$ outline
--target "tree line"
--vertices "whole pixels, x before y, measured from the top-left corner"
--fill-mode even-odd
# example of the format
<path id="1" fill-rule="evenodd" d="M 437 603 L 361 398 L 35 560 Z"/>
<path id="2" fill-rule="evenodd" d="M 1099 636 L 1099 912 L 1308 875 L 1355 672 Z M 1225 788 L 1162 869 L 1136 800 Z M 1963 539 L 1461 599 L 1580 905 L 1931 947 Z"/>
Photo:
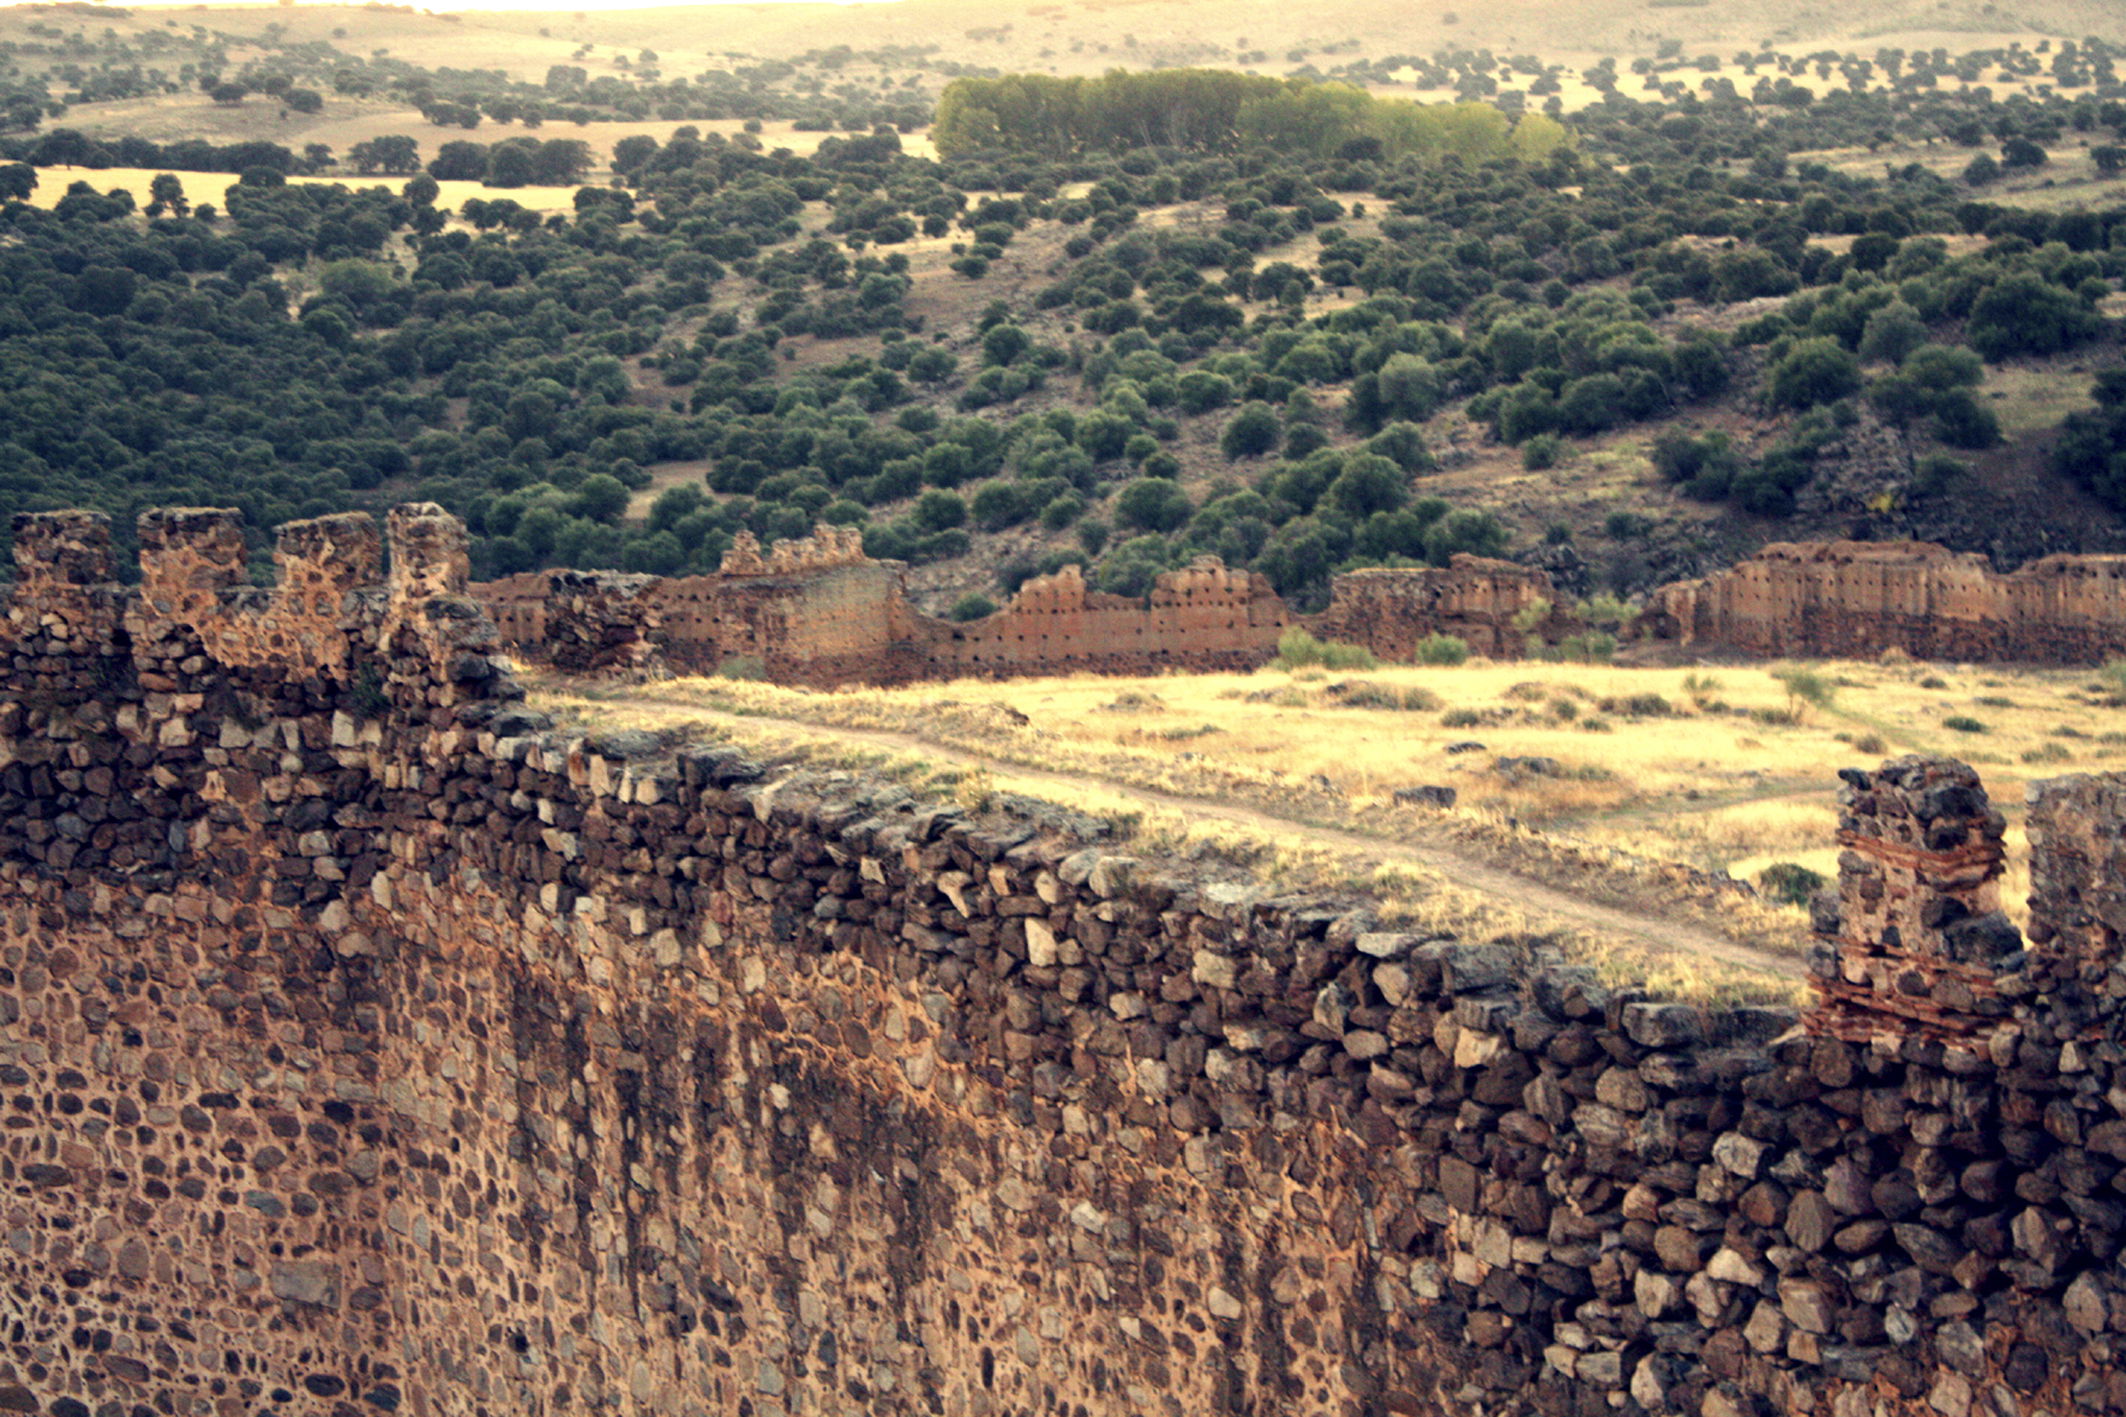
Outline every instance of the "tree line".
<path id="1" fill-rule="evenodd" d="M 940 97 L 931 140 L 946 158 L 999 149 L 1028 149 L 1056 153 L 1164 148 L 1217 153 L 1255 146 L 1297 156 L 1436 160 L 1454 157 L 1470 164 L 1507 158 L 1537 163 L 1572 148 L 1571 134 L 1552 118 L 1532 114 L 1515 123 L 1494 106 L 1480 103 L 1425 105 L 1378 97 L 1343 83 L 1275 79 L 1212 69 L 1169 69 L 1139 72 L 1115 71 L 1099 78 L 1024 75 L 955 78 Z"/>

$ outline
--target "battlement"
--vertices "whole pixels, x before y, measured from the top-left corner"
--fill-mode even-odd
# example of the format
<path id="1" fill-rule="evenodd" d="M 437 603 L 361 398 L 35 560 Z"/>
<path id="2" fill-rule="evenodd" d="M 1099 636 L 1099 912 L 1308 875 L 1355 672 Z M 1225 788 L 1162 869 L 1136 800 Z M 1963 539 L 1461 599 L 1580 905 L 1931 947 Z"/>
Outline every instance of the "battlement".
<path id="1" fill-rule="evenodd" d="M 1817 902 L 1816 923 L 1820 945 L 1812 967 L 1822 1003 L 1814 1022 L 1829 1033 L 1865 1038 L 1893 1019 L 1947 1035 L 1972 1034 L 2006 1013 L 1996 988 L 2001 965 L 2024 948 L 2021 935 L 1999 910 L 2004 824 L 1974 770 L 1955 760 L 1908 755 L 1871 772 L 1851 768 L 1840 773 L 1840 874 L 1834 897 Z"/>
<path id="2" fill-rule="evenodd" d="M 728 577 L 780 576 L 858 564 L 867 560 L 860 530 L 820 522 L 810 536 L 778 542 L 763 555 L 758 539 L 749 531 L 740 532 L 722 560 L 718 573 Z"/>
<path id="3" fill-rule="evenodd" d="M 434 503 L 408 503 L 392 508 L 387 521 L 390 556 L 387 589 L 393 607 L 403 608 L 415 601 L 464 594 L 469 583 L 469 543 L 464 523 Z"/>
<path id="4" fill-rule="evenodd" d="M 2026 828 L 2031 846 L 2031 938 L 2061 958 L 2071 960 L 2085 979 L 2112 993 L 2125 992 L 2110 976 L 2126 945 L 2126 774 L 2069 776 L 2030 784 Z"/>
<path id="5" fill-rule="evenodd" d="M 15 515 L 13 526 L 13 548 L 18 586 L 38 591 L 51 587 L 85 587 L 108 583 L 112 578 L 110 523 L 107 514 L 92 511 L 70 510 Z"/>
<path id="6" fill-rule="evenodd" d="M 369 514 L 348 513 L 286 523 L 276 532 L 273 584 L 256 588 L 248 582 L 249 549 L 240 512 L 228 508 L 158 508 L 137 518 L 140 580 L 136 589 L 115 583 L 108 517 L 91 511 L 26 514 L 15 519 L 17 579 L 9 597 L 7 623 L 17 642 L 31 636 L 63 639 L 66 654 L 186 659 L 194 651 L 221 668 L 264 669 L 348 680 L 354 661 L 404 625 L 418 623 L 435 659 L 492 642 L 483 612 L 463 595 L 469 562 L 463 524 L 431 503 L 394 508 L 383 536 Z M 161 669 L 148 671 L 158 684 L 171 678 Z"/>

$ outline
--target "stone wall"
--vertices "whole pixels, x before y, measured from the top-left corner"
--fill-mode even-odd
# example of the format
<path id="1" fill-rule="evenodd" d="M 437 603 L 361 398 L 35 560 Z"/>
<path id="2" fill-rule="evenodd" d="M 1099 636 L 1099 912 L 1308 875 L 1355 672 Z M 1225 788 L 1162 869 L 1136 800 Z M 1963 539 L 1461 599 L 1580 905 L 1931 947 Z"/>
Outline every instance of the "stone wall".
<path id="1" fill-rule="evenodd" d="M 925 615 L 907 600 L 900 566 L 868 560 L 852 532 L 823 526 L 811 540 L 779 544 L 765 558 L 750 537 L 742 538 L 716 575 L 663 579 L 603 572 L 537 571 L 471 587 L 493 614 L 505 643 L 532 658 L 574 672 L 666 664 L 686 672 L 711 672 L 738 662 L 779 682 L 826 686 L 850 682 L 889 684 L 944 678 L 1252 669 L 1274 658 L 1279 635 L 1294 623 L 1369 646 L 1386 659 L 1409 660 L 1418 642 L 1435 633 L 1460 635 L 1480 654 L 1517 654 L 1524 648 L 1514 617 L 1550 593 L 1549 580 L 1536 570 L 1464 555 L 1449 568 L 1364 571 L 1336 577 L 1329 611 L 1313 620 L 1293 614 L 1262 575 L 1228 569 L 1214 556 L 1159 576 L 1144 598 L 1091 591 L 1076 566 L 1028 582 L 995 614 L 964 624 Z"/>
<path id="2" fill-rule="evenodd" d="M 930 620 L 923 627 L 930 675 L 1006 677 L 1050 673 L 1149 673 L 1167 669 L 1199 672 L 1257 667 L 1275 656 L 1278 637 L 1293 619 L 1264 576 L 1228 569 L 1216 558 L 1207 556 L 1183 570 L 1160 574 L 1145 599 L 1090 591 L 1076 565 L 1026 583 L 1000 612 L 962 626 Z"/>
<path id="3" fill-rule="evenodd" d="M 1332 581 L 1332 602 L 1319 620 L 1318 633 L 1326 638 L 1362 644 L 1384 659 L 1406 662 L 1414 657 L 1418 643 L 1434 633 L 1461 637 L 1474 652 L 1495 657 L 1517 657 L 1526 651 L 1530 630 L 1551 625 L 1555 599 L 1548 576 L 1532 568 L 1464 553 L 1455 555 L 1447 568 L 1363 570 L 1341 574 Z"/>
<path id="4" fill-rule="evenodd" d="M 233 585 L 227 518 L 186 512 L 148 518 L 141 589 L 108 585 L 107 528 L 81 513 L 24 520 L 0 686 L 0 1412 L 800 1414 L 1595 1413 L 2030 1414 L 2123 1410 L 2125 1069 L 2117 1020 L 2121 779 L 2065 779 L 2036 793 L 2032 947 L 1957 944 L 1963 921 L 1986 918 L 1998 833 L 1977 782 L 1951 764 L 1901 761 L 1850 782 L 1841 891 L 1819 904 L 1825 1001 L 1811 1012 L 1663 1004 L 1546 956 L 1382 929 L 1364 899 L 1278 898 L 1252 883 L 1169 875 L 1074 814 L 1017 801 L 974 814 L 850 774 L 767 769 L 728 752 L 622 733 L 572 740 L 522 708 L 464 580 L 463 532 L 432 507 L 393 513 L 388 575 L 373 587 L 377 536 L 357 518 L 285 527 L 278 589 Z M 1871 962 L 1894 929 L 1902 957 L 1988 962 L 1994 1005 L 1925 1017 L 1877 1004 L 1947 976 Z"/>
<path id="5" fill-rule="evenodd" d="M 1917 542 L 1776 543 L 1717 576 L 1665 586 L 1654 592 L 1650 622 L 1656 633 L 1683 643 L 1755 654 L 1866 657 L 1894 647 L 1924 658 L 2087 665 L 2126 652 L 2126 556 L 2057 555 L 2040 559 L 2006 576 L 1993 572 L 1982 557 Z"/>

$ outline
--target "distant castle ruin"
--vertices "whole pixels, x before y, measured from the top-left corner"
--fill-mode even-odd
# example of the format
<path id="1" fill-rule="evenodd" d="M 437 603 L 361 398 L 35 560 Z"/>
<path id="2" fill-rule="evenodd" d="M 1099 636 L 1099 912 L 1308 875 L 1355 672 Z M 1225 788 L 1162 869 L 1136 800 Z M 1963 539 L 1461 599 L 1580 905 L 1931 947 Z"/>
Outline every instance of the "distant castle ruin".
<path id="1" fill-rule="evenodd" d="M 855 530 L 822 526 L 810 537 L 762 550 L 750 535 L 740 536 L 715 575 L 664 578 L 604 572 L 537 571 L 472 586 L 514 650 L 575 673 L 658 664 L 701 673 L 742 660 L 777 682 L 893 684 L 945 678 L 1254 669 L 1274 658 L 1281 633 L 1297 625 L 1325 638 L 1363 645 L 1385 661 L 1410 661 L 1428 636 L 1453 635 L 1479 654 L 1512 659 L 1569 625 L 1543 572 L 1505 561 L 1458 554 L 1446 568 L 1363 569 L 1334 577 L 1329 606 L 1317 616 L 1295 613 L 1260 574 L 1233 570 L 1212 556 L 1159 576 L 1145 598 L 1093 591 L 1075 565 L 1025 583 L 1003 609 L 963 625 L 925 614 L 907 599 L 901 565 L 868 559 Z M 2087 665 L 2126 652 L 2126 556 L 2054 555 L 2002 576 L 1978 557 L 1924 542 L 1775 544 L 1728 570 L 1656 589 L 1638 628 L 1641 638 L 1695 651 L 1760 656 L 1868 657 L 1893 648 L 1924 658 Z"/>
<path id="2" fill-rule="evenodd" d="M 1299 625 L 1328 638 L 1366 643 L 1388 659 L 1408 658 L 1418 640 L 1435 633 L 1457 635 L 1479 653 L 1509 658 L 1524 651 L 1525 627 L 1548 615 L 1553 588 L 1543 573 L 1511 563 L 1460 554 L 1445 568 L 1363 571 L 1337 577 L 1328 610 L 1311 617 L 1294 613 L 1261 574 L 1231 569 L 1212 556 L 1157 577 L 1147 597 L 1094 591 L 1076 565 L 1027 581 L 1002 609 L 969 623 L 957 623 L 923 613 L 907 599 L 900 563 L 870 560 L 854 532 L 822 525 L 811 538 L 781 543 L 765 556 L 751 536 L 740 536 L 715 575 L 664 578 L 601 572 L 537 571 L 472 586 L 509 644 L 524 654 L 575 672 L 629 667 L 656 658 L 676 669 L 702 671 L 749 660 L 777 682 L 889 684 L 968 676 L 999 678 L 1046 674 L 1248 670 L 1273 658 L 1282 632 Z"/>

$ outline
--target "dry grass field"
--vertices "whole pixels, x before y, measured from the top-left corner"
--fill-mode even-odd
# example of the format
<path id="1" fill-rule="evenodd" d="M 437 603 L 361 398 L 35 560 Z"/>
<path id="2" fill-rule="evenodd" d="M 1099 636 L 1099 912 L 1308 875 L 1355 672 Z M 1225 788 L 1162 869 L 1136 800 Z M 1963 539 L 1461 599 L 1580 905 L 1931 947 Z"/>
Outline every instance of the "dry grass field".
<path id="1" fill-rule="evenodd" d="M 32 205 L 53 208 L 75 182 L 85 182 L 99 192 L 126 190 L 144 207 L 150 199 L 150 187 L 157 170 L 133 168 L 89 169 L 59 166 L 38 169 L 39 185 L 31 197 Z M 510 198 L 525 207 L 542 212 L 572 212 L 575 187 L 539 186 L 499 189 L 468 181 L 441 181 L 436 204 L 440 210 L 454 211 L 469 199 Z M 240 180 L 234 173 L 179 172 L 187 202 L 225 207 L 227 190 Z M 287 179 L 293 184 L 346 185 L 352 187 L 385 186 L 395 190 L 405 182 L 404 178 L 308 177 L 298 176 Z"/>
<path id="2" fill-rule="evenodd" d="M 1907 752 L 1953 754 L 1977 765 L 2009 825 L 2008 908 L 2019 915 L 2027 888 L 2021 827 L 2025 783 L 2035 778 L 2126 767 L 2125 679 L 2117 674 L 1887 662 L 1668 668 L 1474 661 L 1454 667 L 1110 678 L 1076 677 L 821 693 L 726 678 L 686 679 L 620 688 L 549 684 L 542 701 L 590 723 L 674 730 L 705 725 L 757 748 L 982 768 L 983 787 L 1010 786 L 1014 767 L 1043 778 L 1024 790 L 1128 818 L 1178 856 L 1212 849 L 1253 862 L 1267 878 L 1299 884 L 1367 884 L 1419 918 L 1464 929 L 1551 932 L 1624 973 L 1687 990 L 1791 991 L 1742 964 L 1679 959 L 1581 927 L 1443 869 L 1412 868 L 1376 857 L 1398 843 L 1444 843 L 1467 859 L 1648 917 L 1715 931 L 1746 948 L 1792 960 L 1805 938 L 1803 910 L 1768 891 L 1750 899 L 1720 889 L 1721 876 L 1756 884 L 1777 864 L 1835 874 L 1835 771 Z M 1452 810 L 1397 800 L 1398 790 L 1452 787 Z"/>

